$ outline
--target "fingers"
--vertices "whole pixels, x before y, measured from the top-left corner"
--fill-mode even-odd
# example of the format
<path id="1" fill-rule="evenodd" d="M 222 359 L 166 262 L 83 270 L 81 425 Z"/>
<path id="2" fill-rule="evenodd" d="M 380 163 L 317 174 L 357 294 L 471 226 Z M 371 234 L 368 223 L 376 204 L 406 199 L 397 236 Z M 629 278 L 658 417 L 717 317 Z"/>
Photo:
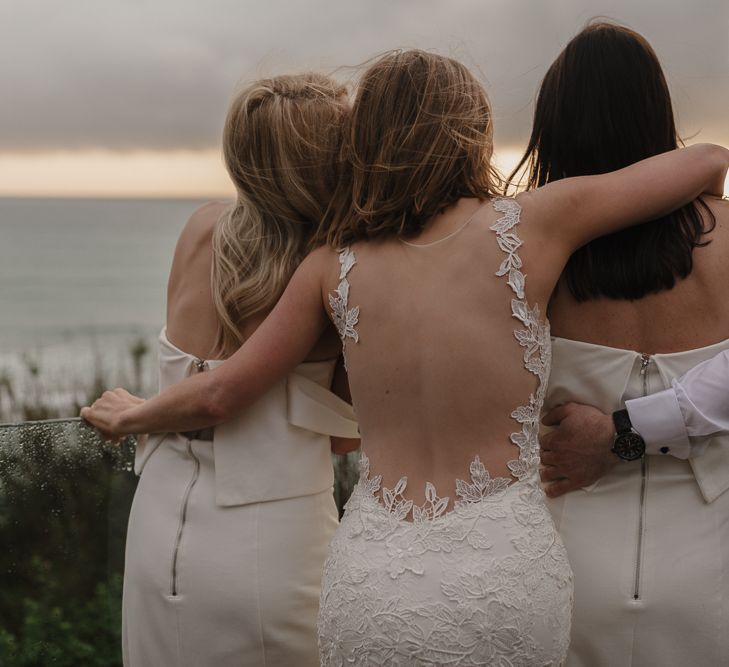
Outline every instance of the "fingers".
<path id="1" fill-rule="evenodd" d="M 107 444 L 119 444 L 126 434 L 119 429 L 119 418 L 125 411 L 144 403 L 145 399 L 133 395 L 121 387 L 104 392 L 91 406 L 82 408 L 80 412 L 81 417 L 104 434 Z"/>
<path id="2" fill-rule="evenodd" d="M 552 431 L 544 434 L 539 437 L 540 446 L 542 451 L 546 451 L 552 449 L 552 446 L 556 431 Z"/>
<path id="3" fill-rule="evenodd" d="M 545 486 L 545 493 L 550 498 L 555 498 L 564 494 L 580 488 L 578 484 L 568 479 L 562 479 Z"/>
<path id="4" fill-rule="evenodd" d="M 541 436 L 540 439 L 541 456 L 544 463 L 548 462 L 544 458 L 544 454 L 549 451 L 553 454 L 557 454 L 561 452 L 562 446 L 565 442 L 564 434 L 558 430 L 554 430 Z M 556 464 L 550 461 L 549 465 L 554 465 Z"/>
<path id="5" fill-rule="evenodd" d="M 143 403 L 146 399 L 142 398 L 130 393 L 126 389 L 122 388 L 114 388 L 116 389 L 104 393 L 106 394 L 110 394 L 114 396 L 128 400 L 134 403 Z"/>
<path id="6" fill-rule="evenodd" d="M 565 479 L 564 475 L 559 471 L 556 467 L 547 465 L 540 469 L 540 474 L 542 482 L 550 482 Z"/>
<path id="7" fill-rule="evenodd" d="M 88 424 L 97 429 L 103 438 L 106 445 L 116 445 L 120 444 L 120 438 L 103 428 L 102 424 L 97 422 L 100 420 L 95 419 L 94 407 L 87 407 L 89 406 L 81 408 L 80 415 Z"/>
<path id="8" fill-rule="evenodd" d="M 541 463 L 546 466 L 555 466 L 558 462 L 558 458 L 553 451 L 547 450 L 541 450 L 540 455 Z"/>
<path id="9" fill-rule="evenodd" d="M 81 417 L 87 419 L 96 412 L 103 410 L 116 409 L 133 405 L 137 405 L 145 402 L 145 399 L 134 395 L 122 388 L 116 388 L 116 389 L 104 391 L 100 397 L 94 401 L 92 405 L 82 408 L 80 413 Z"/>
<path id="10" fill-rule="evenodd" d="M 554 408 L 543 417 L 542 422 L 544 425 L 551 426 L 556 426 L 568 416 L 572 408 L 576 404 L 572 403 L 565 403 Z"/>
<path id="11" fill-rule="evenodd" d="M 104 444 L 107 446 L 117 446 L 121 444 L 121 439 L 120 437 L 102 429 L 99 428 L 97 429 L 104 440 Z"/>

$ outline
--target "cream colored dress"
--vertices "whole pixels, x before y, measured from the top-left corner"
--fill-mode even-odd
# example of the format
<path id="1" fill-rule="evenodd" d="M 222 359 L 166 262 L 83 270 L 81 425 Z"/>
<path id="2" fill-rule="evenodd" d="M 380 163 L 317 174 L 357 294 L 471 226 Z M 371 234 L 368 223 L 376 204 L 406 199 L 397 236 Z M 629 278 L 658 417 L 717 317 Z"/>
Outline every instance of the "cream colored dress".
<path id="1" fill-rule="evenodd" d="M 350 406 L 329 392 L 334 361 L 304 363 L 238 417 L 210 432 L 154 435 L 137 447 L 136 470 L 141 476 L 130 515 L 127 539 L 123 605 L 123 654 L 126 667 L 313 667 L 318 664 L 316 621 L 322 567 L 329 543 L 338 523 L 332 492 L 333 478 L 329 434 L 356 438 L 357 429 Z M 199 360 L 170 344 L 163 330 L 160 339 L 160 389 L 164 389 L 190 375 L 223 362 Z"/>
<path id="2" fill-rule="evenodd" d="M 687 461 L 664 455 L 647 456 L 643 461 L 620 462 L 596 484 L 550 501 L 550 506 L 574 571 L 575 597 L 568 667 L 716 667 L 729 664 L 729 492 L 729 437 L 713 437 L 702 443 L 703 455 Z M 607 413 L 619 409 L 624 401 L 670 387 L 670 381 L 700 362 L 729 347 L 729 341 L 677 354 L 642 355 L 636 352 L 556 338 L 552 340 L 553 364 L 545 404 L 547 408 L 572 400 L 594 405 Z"/>

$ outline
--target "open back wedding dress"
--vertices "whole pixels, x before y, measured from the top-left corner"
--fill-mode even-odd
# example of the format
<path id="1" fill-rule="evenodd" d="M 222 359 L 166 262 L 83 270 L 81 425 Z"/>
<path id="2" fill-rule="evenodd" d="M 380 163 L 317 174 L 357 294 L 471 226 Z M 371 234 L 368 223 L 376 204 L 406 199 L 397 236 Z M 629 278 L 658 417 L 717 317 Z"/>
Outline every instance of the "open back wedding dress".
<path id="1" fill-rule="evenodd" d="M 566 553 L 552 521 L 539 480 L 538 426 L 551 357 L 549 326 L 527 302 L 518 231 L 521 209 L 514 199 L 498 199 L 488 206 L 481 206 L 452 233 L 438 241 L 418 244 L 393 240 L 360 244 L 340 251 L 340 283 L 330 297 L 333 318 L 344 343 L 352 393 L 363 443 L 359 480 L 331 546 L 324 570 L 319 619 L 319 637 L 322 665 L 487 665 L 532 666 L 561 665 L 566 655 L 570 629 L 572 577 Z M 425 488 L 424 504 L 410 494 Z"/>

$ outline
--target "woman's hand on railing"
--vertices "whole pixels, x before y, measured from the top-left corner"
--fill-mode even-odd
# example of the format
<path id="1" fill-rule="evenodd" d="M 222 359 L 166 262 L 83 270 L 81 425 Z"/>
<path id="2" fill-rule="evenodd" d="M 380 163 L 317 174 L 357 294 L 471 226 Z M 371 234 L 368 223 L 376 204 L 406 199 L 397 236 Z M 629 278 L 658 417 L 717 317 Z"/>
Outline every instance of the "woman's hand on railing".
<path id="1" fill-rule="evenodd" d="M 107 442 L 117 443 L 126 434 L 119 431 L 119 417 L 127 410 L 133 408 L 145 402 L 145 399 L 136 396 L 121 388 L 116 389 L 107 391 L 89 407 L 83 407 L 80 412 L 80 416 L 101 431 Z"/>

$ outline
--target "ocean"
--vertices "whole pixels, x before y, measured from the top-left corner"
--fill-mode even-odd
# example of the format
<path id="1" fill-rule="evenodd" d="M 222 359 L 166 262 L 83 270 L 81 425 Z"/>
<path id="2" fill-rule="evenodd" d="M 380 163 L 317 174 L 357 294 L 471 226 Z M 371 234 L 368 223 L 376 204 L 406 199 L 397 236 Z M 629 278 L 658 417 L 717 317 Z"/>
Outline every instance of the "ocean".
<path id="1" fill-rule="evenodd" d="M 177 238 L 186 221 L 203 200 L 67 199 L 28 199 L 0 198 L 0 405 L 3 399 L 1 387 L 9 383 L 22 393 L 43 391 L 49 401 L 63 402 L 72 388 L 88 384 L 95 375 L 111 382 L 136 381 L 130 351 L 141 344 L 149 350 L 143 357 L 143 388 L 148 392 L 153 389 L 156 373 L 155 339 L 165 320 L 165 298 L 166 284 Z"/>

